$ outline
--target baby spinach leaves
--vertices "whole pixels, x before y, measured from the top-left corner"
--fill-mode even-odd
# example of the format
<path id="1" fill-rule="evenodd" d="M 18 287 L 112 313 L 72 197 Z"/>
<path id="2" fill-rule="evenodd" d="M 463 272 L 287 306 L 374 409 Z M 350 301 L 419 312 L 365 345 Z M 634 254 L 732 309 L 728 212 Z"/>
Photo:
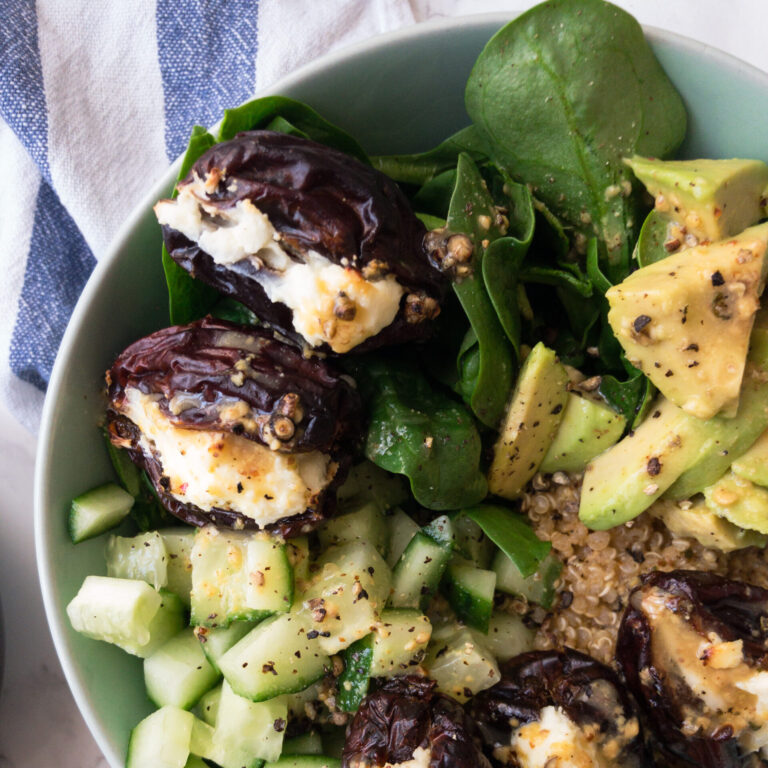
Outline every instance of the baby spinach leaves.
<path id="1" fill-rule="evenodd" d="M 637 153 L 665 158 L 681 144 L 687 123 L 683 102 L 657 61 L 635 18 L 603 0 L 553 0 L 539 5 L 508 24 L 489 41 L 472 70 L 465 93 L 467 111 L 488 144 L 492 157 L 515 177 L 531 185 L 535 195 L 585 239 L 596 234 L 605 246 L 606 271 L 613 283 L 623 279 L 629 269 L 629 255 L 638 212 L 631 175 L 621 158 Z"/>
<path id="2" fill-rule="evenodd" d="M 171 258 L 164 244 L 162 250 L 162 262 L 168 290 L 170 323 L 174 325 L 185 324 L 201 317 L 212 307 L 219 295 L 215 289 L 194 278 Z M 185 178 L 195 161 L 217 142 L 202 126 L 194 126 L 190 138 L 187 149 L 183 158 L 177 179 L 179 181 Z M 171 196 L 175 197 L 177 193 L 175 187 Z"/>
<path id="3" fill-rule="evenodd" d="M 349 366 L 357 380 L 369 409 L 370 423 L 365 445 L 366 457 L 387 471 L 405 475 L 409 478 L 413 495 L 421 505 L 434 510 L 456 509 L 478 503 L 487 493 L 486 478 L 480 469 L 481 443 L 473 418 L 463 407 L 449 396 L 434 388 L 416 368 L 399 362 L 370 357 L 365 360 L 349 361 Z"/>

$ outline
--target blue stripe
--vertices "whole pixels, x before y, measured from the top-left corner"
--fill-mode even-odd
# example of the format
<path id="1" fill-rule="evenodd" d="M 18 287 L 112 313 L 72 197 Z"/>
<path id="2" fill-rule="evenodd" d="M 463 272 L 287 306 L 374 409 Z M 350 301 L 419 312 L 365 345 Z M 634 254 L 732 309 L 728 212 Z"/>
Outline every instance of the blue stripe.
<path id="1" fill-rule="evenodd" d="M 47 151 L 48 124 L 37 30 L 37 19 L 34 0 L 0 0 L 0 97 L 0 115 L 15 133 L 40 169 L 46 179 L 50 180 Z"/>
<path id="2" fill-rule="evenodd" d="M 252 97 L 255 86 L 255 63 L 257 48 L 257 20 L 258 0 L 157 0 L 156 11 L 157 46 L 165 100 L 165 140 L 167 156 L 172 160 L 186 148 L 191 128 L 196 124 L 213 125 L 222 117 L 224 109 L 235 106 Z"/>
<path id="3" fill-rule="evenodd" d="M 51 187 L 43 180 L 38 192 L 31 244 L 27 260 L 23 286 L 19 301 L 18 312 L 10 347 L 9 361 L 12 372 L 22 379 L 44 390 L 49 379 L 58 347 L 72 311 L 90 273 L 95 265 L 95 260 L 81 233 Z"/>

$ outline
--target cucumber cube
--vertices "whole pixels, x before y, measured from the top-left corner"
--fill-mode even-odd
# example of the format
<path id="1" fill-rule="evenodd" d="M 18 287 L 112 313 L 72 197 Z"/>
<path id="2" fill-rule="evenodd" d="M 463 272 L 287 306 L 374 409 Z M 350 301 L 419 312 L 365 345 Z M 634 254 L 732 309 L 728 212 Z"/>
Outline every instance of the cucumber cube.
<path id="1" fill-rule="evenodd" d="M 368 500 L 345 512 L 328 520 L 318 532 L 319 542 L 323 550 L 338 545 L 353 541 L 363 541 L 372 544 L 380 554 L 386 556 L 389 543 L 389 530 L 385 516 L 380 504 L 373 500 Z"/>
<path id="2" fill-rule="evenodd" d="M 186 605 L 190 606 L 190 596 L 192 589 L 192 576 L 191 553 L 194 543 L 196 529 L 191 527 L 179 527 L 162 529 L 158 531 L 162 538 L 168 555 L 167 564 L 167 581 L 166 588 L 179 596 Z"/>
<path id="3" fill-rule="evenodd" d="M 178 598 L 170 593 L 157 591 L 142 581 L 90 575 L 86 578 L 79 591 L 67 607 L 67 613 L 72 627 L 77 631 L 91 638 L 112 643 L 131 654 L 146 658 L 183 627 L 183 606 Z"/>
<path id="4" fill-rule="evenodd" d="M 374 677 L 404 674 L 413 666 L 417 665 L 423 656 L 431 637 L 431 623 L 427 616 L 417 610 L 409 609 L 390 609 L 382 612 L 380 621 L 373 635 L 373 654 L 371 662 L 370 676 Z"/>
<path id="5" fill-rule="evenodd" d="M 78 543 L 102 533 L 118 525 L 129 513 L 134 503 L 134 497 L 129 493 L 113 483 L 108 483 L 85 493 L 75 498 L 72 502 L 69 515 L 68 524 L 70 537 L 73 543 Z"/>
<path id="6" fill-rule="evenodd" d="M 109 536 L 106 549 L 107 574 L 111 577 L 142 580 L 157 589 L 167 586 L 167 571 L 168 555 L 164 541 L 159 532 L 151 531 L 132 537 Z"/>
<path id="7" fill-rule="evenodd" d="M 189 757 L 192 730 L 195 718 L 190 712 L 169 705 L 156 711 L 140 722 L 131 732 L 126 763 L 127 768 L 184 768 Z"/>
<path id="8" fill-rule="evenodd" d="M 311 632 L 307 620 L 295 613 L 277 615 L 262 622 L 224 654 L 219 660 L 219 667 L 226 680 L 236 693 L 257 702 L 263 701 L 279 695 L 303 690 L 321 677 L 330 665 L 329 657 L 319 647 L 317 632 Z"/>
<path id="9" fill-rule="evenodd" d="M 206 691 L 215 685 L 220 676 L 206 658 L 200 643 L 190 628 L 185 628 L 159 648 L 154 654 L 144 660 L 144 679 L 149 698 L 158 706 L 172 705 L 187 710 L 194 705 Z"/>
<path id="10" fill-rule="evenodd" d="M 194 633 L 201 646 L 207 660 L 218 671 L 218 661 L 224 653 L 247 634 L 256 626 L 258 622 L 246 621 L 234 621 L 227 627 L 211 628 L 200 626 L 195 627 Z"/>
<path id="11" fill-rule="evenodd" d="M 222 684 L 219 684 L 202 695 L 194 709 L 195 714 L 204 722 L 212 726 L 215 725 L 222 688 Z"/>

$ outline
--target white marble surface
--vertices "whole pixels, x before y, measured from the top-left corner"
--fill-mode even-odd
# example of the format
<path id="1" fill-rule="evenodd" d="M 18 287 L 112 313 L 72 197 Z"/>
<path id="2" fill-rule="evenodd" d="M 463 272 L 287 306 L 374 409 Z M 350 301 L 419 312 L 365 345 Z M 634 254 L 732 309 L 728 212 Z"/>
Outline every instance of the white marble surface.
<path id="1" fill-rule="evenodd" d="M 0 768 L 107 768 L 106 762 L 90 736 L 67 688 L 46 626 L 35 568 L 32 523 L 32 487 L 35 441 L 0 405 L 0 586 L 5 624 L 5 674 L 0 697 Z M 728 51 L 768 71 L 768 49 L 765 45 L 764 32 L 768 18 L 768 4 L 763 0 L 732 0 L 727 4 L 719 0 L 618 0 L 618 4 L 635 14 L 642 22 L 684 34 Z M 510 0 L 410 0 L 416 14 L 421 19 L 434 15 L 454 15 L 528 7 L 535 3 Z"/>

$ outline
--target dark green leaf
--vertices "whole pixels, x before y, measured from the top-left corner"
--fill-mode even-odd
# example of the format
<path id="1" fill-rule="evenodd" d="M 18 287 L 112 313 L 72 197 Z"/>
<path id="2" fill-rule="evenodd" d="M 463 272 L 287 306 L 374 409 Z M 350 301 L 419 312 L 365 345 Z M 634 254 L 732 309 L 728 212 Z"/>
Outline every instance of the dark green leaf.
<path id="1" fill-rule="evenodd" d="M 451 169 L 440 174 L 426 183 L 415 195 L 412 201 L 414 209 L 445 219 L 448 214 L 451 197 L 456 184 L 456 169 Z"/>
<path id="2" fill-rule="evenodd" d="M 447 227 L 450 232 L 467 234 L 475 244 L 471 275 L 454 281 L 453 287 L 476 335 L 479 353 L 476 380 L 473 385 L 464 379 L 463 395 L 478 418 L 489 427 L 494 428 L 503 414 L 512 381 L 513 365 L 512 350 L 483 280 L 483 258 L 490 242 L 504 236 L 505 232 L 496 221 L 496 211 L 490 194 L 475 164 L 467 154 L 459 156 L 456 180 L 447 219 Z M 515 299 L 514 292 L 508 299 Z"/>
<path id="3" fill-rule="evenodd" d="M 540 4 L 508 24 L 489 41 L 473 68 L 465 92 L 467 111 L 487 141 L 493 158 L 520 180 L 532 186 L 534 194 L 584 239 L 596 234 L 606 246 L 609 264 L 626 270 L 636 217 L 636 194 L 627 195 L 633 178 L 621 159 L 635 153 L 665 158 L 679 146 L 685 136 L 686 120 L 684 104 L 655 57 L 637 21 L 629 14 L 604 0 L 553 0 Z"/>
<path id="4" fill-rule="evenodd" d="M 487 156 L 484 144 L 475 126 L 470 126 L 457 132 L 433 149 L 423 153 L 407 155 L 376 156 L 371 159 L 373 166 L 399 182 L 421 186 L 443 172 L 456 167 L 460 153 L 467 152 L 476 162 Z"/>
<path id="5" fill-rule="evenodd" d="M 551 549 L 551 543 L 540 540 L 535 534 L 524 516 L 515 513 L 502 506 L 483 504 L 461 510 L 463 514 L 478 524 L 483 531 L 514 563 L 524 578 L 533 574 Z"/>
<path id="6" fill-rule="evenodd" d="M 416 213 L 417 218 L 419 218 L 428 230 L 438 229 L 445 226 L 445 219 L 425 213 Z"/>
<path id="7" fill-rule="evenodd" d="M 481 441 L 473 420 L 465 408 L 448 396 L 432 388 L 428 381 L 415 367 L 374 358 L 345 361 L 357 380 L 370 414 L 369 428 L 365 445 L 365 453 L 369 459 L 387 471 L 405 475 L 409 478 L 413 495 L 422 506 L 437 510 L 454 509 L 480 501 L 488 493 L 485 477 L 480 469 Z"/>
<path id="8" fill-rule="evenodd" d="M 528 266 L 520 273 L 520 279 L 524 282 L 536 283 L 567 288 L 574 291 L 584 298 L 592 297 L 593 289 L 589 281 L 575 277 L 571 271 L 565 269 L 534 266 Z"/>
<path id="9" fill-rule="evenodd" d="M 354 156 L 364 162 L 369 163 L 367 155 L 358 142 L 345 132 L 323 118 L 313 109 L 304 103 L 282 96 L 269 96 L 253 100 L 233 109 L 226 110 L 219 132 L 219 141 L 226 141 L 243 131 L 269 128 L 276 125 L 290 127 L 289 132 L 301 135 Z M 281 122 L 275 122 L 279 117 Z"/>
<path id="10" fill-rule="evenodd" d="M 663 246 L 669 240 L 669 220 L 657 211 L 652 210 L 646 218 L 640 231 L 634 254 L 639 266 L 644 267 L 668 257 L 671 253 Z"/>
<path id="11" fill-rule="evenodd" d="M 628 366 L 632 369 L 627 379 L 622 381 L 611 375 L 602 376 L 599 389 L 600 393 L 610 405 L 625 416 L 628 427 L 633 429 L 644 418 L 655 396 L 656 389 L 640 370 Z"/>
<path id="12" fill-rule="evenodd" d="M 192 277 L 188 272 L 174 262 L 163 244 L 162 251 L 162 262 L 167 285 L 169 300 L 169 315 L 171 324 L 186 324 L 205 315 L 220 295 L 216 290 Z M 192 131 L 186 152 L 183 158 L 177 179 L 179 181 L 186 177 L 195 161 L 215 144 L 215 138 L 200 126 L 195 126 Z M 175 198 L 177 193 L 175 187 L 171 196 Z"/>
<path id="13" fill-rule="evenodd" d="M 310 138 L 305 132 L 299 129 L 280 115 L 272 119 L 265 127 L 265 129 L 277 132 L 301 137 L 306 139 Z"/>
<path id="14" fill-rule="evenodd" d="M 224 297 L 215 304 L 210 313 L 213 317 L 236 323 L 242 325 L 258 325 L 260 321 L 258 317 L 247 307 L 241 303 L 230 297 Z"/>
<path id="15" fill-rule="evenodd" d="M 599 265 L 599 244 L 597 238 L 591 238 L 588 245 L 587 256 L 587 274 L 591 282 L 600 294 L 604 295 L 612 286 L 611 282 L 602 272 Z"/>
<path id="16" fill-rule="evenodd" d="M 141 472 L 141 490 L 130 512 L 130 516 L 134 521 L 140 531 L 154 530 L 178 523 L 178 519 L 170 515 L 161 503 L 156 491 L 146 472 Z"/>

